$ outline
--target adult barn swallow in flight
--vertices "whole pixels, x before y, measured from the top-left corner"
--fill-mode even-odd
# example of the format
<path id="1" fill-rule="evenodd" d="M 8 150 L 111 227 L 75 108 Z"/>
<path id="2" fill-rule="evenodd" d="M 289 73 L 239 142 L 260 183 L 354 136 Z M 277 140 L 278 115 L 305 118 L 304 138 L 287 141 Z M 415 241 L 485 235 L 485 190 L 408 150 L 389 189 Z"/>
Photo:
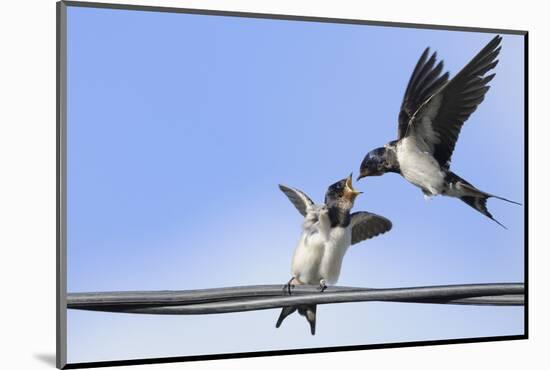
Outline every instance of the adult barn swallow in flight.
<path id="1" fill-rule="evenodd" d="M 436 66 L 436 52 L 428 60 L 429 48 L 424 51 L 416 65 L 406 89 L 398 119 L 398 139 L 368 153 L 361 164 L 359 179 L 369 176 L 378 176 L 388 172 L 398 173 L 415 186 L 419 187 L 427 197 L 442 195 L 458 198 L 505 228 L 502 224 L 495 219 L 487 209 L 487 199 L 493 197 L 515 204 L 519 203 L 480 190 L 450 170 L 451 157 L 462 126 L 483 100 L 489 88 L 488 84 L 496 74 L 485 75 L 498 64 L 497 57 L 500 51 L 501 36 L 495 36 L 450 82 L 448 72 L 441 74 L 444 65 L 441 60 Z"/>
<path id="2" fill-rule="evenodd" d="M 291 265 L 292 278 L 285 287 L 291 293 L 291 286 L 302 284 L 319 285 L 321 292 L 325 290 L 327 284 L 333 284 L 337 282 L 340 272 L 343 258 L 349 246 L 391 230 L 392 224 L 388 219 L 369 212 L 360 212 L 350 213 L 356 198 L 360 193 L 352 187 L 352 175 L 331 185 L 326 192 L 324 205 L 316 205 L 306 194 L 299 190 L 281 185 L 279 187 L 304 217 L 301 236 L 294 253 Z M 275 326 L 278 328 L 286 317 L 296 311 L 307 319 L 310 325 L 312 335 L 315 335 L 316 305 L 284 306 Z"/>

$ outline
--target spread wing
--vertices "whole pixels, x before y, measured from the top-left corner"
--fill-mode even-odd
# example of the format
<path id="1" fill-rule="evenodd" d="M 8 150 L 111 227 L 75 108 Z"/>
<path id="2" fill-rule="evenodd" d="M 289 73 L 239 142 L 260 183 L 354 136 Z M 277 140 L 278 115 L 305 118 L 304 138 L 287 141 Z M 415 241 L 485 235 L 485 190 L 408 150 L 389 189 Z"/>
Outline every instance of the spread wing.
<path id="1" fill-rule="evenodd" d="M 494 78 L 495 74 L 485 75 L 488 71 L 493 69 L 498 63 L 497 57 L 500 51 L 501 36 L 496 36 L 455 76 L 419 107 L 409 122 L 406 135 L 414 135 L 425 144 L 425 149 L 432 153 L 441 166 L 448 167 L 461 129 L 464 123 L 484 99 L 485 95 L 489 89 L 488 83 Z"/>
<path id="2" fill-rule="evenodd" d="M 428 60 L 429 48 L 426 48 L 418 61 L 410 78 L 403 98 L 398 119 L 398 139 L 401 139 L 405 134 L 410 120 L 419 107 L 431 96 L 436 92 L 448 81 L 449 73 L 441 74 L 443 67 L 443 60 L 436 65 L 436 53 L 434 52 Z"/>
<path id="3" fill-rule="evenodd" d="M 299 190 L 282 185 L 279 185 L 280 190 L 284 193 L 302 215 L 305 217 L 307 212 L 307 209 L 314 204 L 313 202 L 306 194 Z"/>
<path id="4" fill-rule="evenodd" d="M 352 238 L 351 243 L 352 245 L 371 238 L 388 231 L 393 227 L 391 221 L 384 217 L 368 212 L 356 212 L 351 215 Z"/>

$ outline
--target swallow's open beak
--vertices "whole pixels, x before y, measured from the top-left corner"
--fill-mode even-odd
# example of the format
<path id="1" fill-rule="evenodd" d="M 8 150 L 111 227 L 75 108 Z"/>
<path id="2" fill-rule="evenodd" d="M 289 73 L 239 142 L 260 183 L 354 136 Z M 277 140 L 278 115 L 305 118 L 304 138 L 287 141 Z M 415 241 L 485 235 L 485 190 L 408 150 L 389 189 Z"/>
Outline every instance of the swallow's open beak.
<path id="1" fill-rule="evenodd" d="M 358 195 L 363 193 L 353 188 L 352 179 L 352 174 L 350 174 L 346 180 L 344 191 L 344 197 L 348 198 L 349 200 L 353 202 Z"/>

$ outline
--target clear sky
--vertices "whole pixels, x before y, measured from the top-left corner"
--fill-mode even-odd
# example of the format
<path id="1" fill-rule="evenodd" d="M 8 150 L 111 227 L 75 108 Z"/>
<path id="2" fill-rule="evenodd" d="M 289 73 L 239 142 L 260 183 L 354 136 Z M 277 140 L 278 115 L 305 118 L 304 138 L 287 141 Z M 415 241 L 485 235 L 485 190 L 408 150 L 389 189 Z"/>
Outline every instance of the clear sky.
<path id="1" fill-rule="evenodd" d="M 397 115 L 403 92 L 416 61 L 426 46 L 436 49 L 452 76 L 495 35 L 489 34 L 336 24 L 68 7 L 68 292 L 132 290 L 190 289 L 254 284 L 284 284 L 290 277 L 290 259 L 300 233 L 301 217 L 277 186 L 281 183 L 301 189 L 316 201 L 322 201 L 327 186 L 357 170 L 366 152 L 396 138 Z M 162 316 L 100 313 L 68 310 L 68 362 L 94 361 L 457 338 L 523 334 L 523 309 L 519 307 L 489 307 L 387 303 L 355 303 L 318 306 L 317 336 L 311 336 L 305 319 L 294 314 L 278 330 L 274 326 L 280 310 L 200 316 Z M 426 285 L 523 281 L 524 249 L 523 207 L 489 199 L 489 209 L 509 230 L 505 230 L 458 200 L 440 197 L 427 202 L 420 191 L 395 174 L 360 181 L 356 187 L 365 193 L 358 198 L 354 209 L 378 213 L 393 220 L 392 232 L 352 247 L 345 258 L 339 285 L 383 288 Z M 465 125 L 453 156 L 452 169 L 480 189 L 524 203 L 523 38 L 505 34 L 497 74 L 483 103 Z"/>

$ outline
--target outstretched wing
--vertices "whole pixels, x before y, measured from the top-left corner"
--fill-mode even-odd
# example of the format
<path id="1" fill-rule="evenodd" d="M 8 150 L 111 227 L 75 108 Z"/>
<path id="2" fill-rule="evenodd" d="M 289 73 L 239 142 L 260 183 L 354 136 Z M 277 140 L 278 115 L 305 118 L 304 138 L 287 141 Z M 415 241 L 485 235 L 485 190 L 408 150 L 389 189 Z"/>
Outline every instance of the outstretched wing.
<path id="1" fill-rule="evenodd" d="M 443 67 L 443 60 L 436 65 L 436 52 L 434 52 L 428 60 L 429 48 L 426 48 L 418 61 L 410 78 L 404 95 L 398 119 L 399 123 L 398 128 L 398 139 L 401 139 L 405 134 L 410 120 L 414 114 L 423 103 L 443 86 L 448 81 L 449 73 L 441 74 Z"/>
<path id="2" fill-rule="evenodd" d="M 425 149 L 431 152 L 441 166 L 448 167 L 457 140 L 464 123 L 484 99 L 485 95 L 489 89 L 488 83 L 494 78 L 495 74 L 485 75 L 488 71 L 493 69 L 498 63 L 497 57 L 500 51 L 501 36 L 496 36 L 454 77 L 419 107 L 409 122 L 406 135 L 413 135 L 425 144 Z"/>
<path id="3" fill-rule="evenodd" d="M 280 190 L 283 192 L 294 205 L 301 214 L 305 217 L 307 212 L 307 209 L 314 204 L 313 202 L 306 194 L 299 190 L 282 185 L 279 185 Z"/>
<path id="4" fill-rule="evenodd" d="M 384 217 L 368 212 L 356 212 L 351 215 L 352 238 L 351 243 L 352 245 L 371 238 L 389 231 L 392 227 L 391 221 Z"/>

